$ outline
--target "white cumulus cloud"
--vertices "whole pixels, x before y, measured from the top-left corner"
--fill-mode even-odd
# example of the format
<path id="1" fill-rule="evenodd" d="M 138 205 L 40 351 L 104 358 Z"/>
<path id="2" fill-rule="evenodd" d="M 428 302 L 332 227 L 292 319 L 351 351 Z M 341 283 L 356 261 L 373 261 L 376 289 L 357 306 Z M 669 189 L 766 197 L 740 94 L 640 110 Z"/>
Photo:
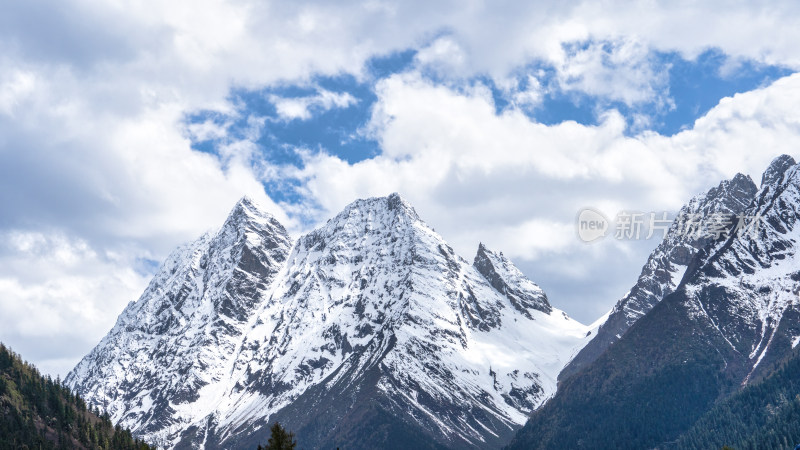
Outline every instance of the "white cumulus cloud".
<path id="1" fill-rule="evenodd" d="M 498 114 L 488 92 L 478 86 L 467 92 L 439 85 L 411 72 L 383 80 L 378 86 L 379 101 L 373 110 L 370 132 L 380 143 L 383 154 L 353 165 L 327 154 L 309 155 L 299 176 L 307 190 L 307 197 L 322 205 L 325 215 L 333 214 L 354 198 L 402 192 L 443 236 L 450 240 L 462 255 L 471 256 L 480 240 L 521 262 L 560 294 L 555 299 L 577 308 L 582 301 L 567 292 L 568 285 L 576 281 L 607 290 L 592 303 L 598 310 L 608 307 L 630 287 L 654 242 L 617 242 L 611 239 L 589 247 L 577 240 L 573 222 L 580 207 L 595 206 L 611 217 L 621 210 L 675 211 L 691 197 L 742 171 L 757 181 L 772 158 L 782 153 L 794 153 L 800 144 L 800 114 L 794 106 L 800 101 L 800 74 L 784 78 L 767 87 L 725 99 L 691 128 L 671 137 L 648 132 L 627 136 L 623 118 L 611 111 L 597 127 L 568 122 L 550 126 L 537 123 L 515 109 Z M 624 258 L 609 266 L 606 260 Z"/>
<path id="2" fill-rule="evenodd" d="M 143 258 L 159 261 L 175 246 L 222 222 L 227 211 L 242 194 L 253 195 L 296 230 L 286 211 L 313 211 L 320 219 L 357 197 L 400 191 L 419 207 L 421 213 L 466 255 L 480 238 L 528 265 L 530 275 L 559 279 L 558 266 L 578 280 L 610 279 L 596 303 L 606 305 L 636 275 L 638 259 L 620 261 L 628 272 L 586 275 L 610 258 L 631 258 L 618 246 L 577 247 L 563 235 L 577 206 L 648 208 L 677 206 L 689 194 L 741 169 L 755 175 L 774 154 L 797 149 L 796 78 L 787 78 L 767 88 L 726 100 L 690 129 L 671 138 L 645 133 L 626 137 L 624 120 L 608 111 L 596 127 L 567 122 L 549 127 L 535 123 L 515 108 L 498 115 L 487 88 L 479 84 L 460 86 L 460 80 L 486 76 L 507 87 L 512 79 L 526 79 L 528 88 L 514 97 L 519 108 L 536 107 L 544 88 L 527 78 L 531 62 L 555 67 L 561 88 L 633 103 L 667 96 L 662 75 L 649 57 L 651 51 L 674 51 L 691 58 L 713 47 L 732 58 L 800 68 L 800 8 L 796 2 L 599 2 L 438 2 L 201 0 L 93 2 L 44 0 L 37 2 L 4 2 L 0 7 L 0 228 L 4 242 L 0 256 L 0 338 L 52 373 L 64 373 L 113 323 L 122 306 L 138 296 L 147 277 L 133 269 Z M 225 122 L 186 126 L 186 117 L 199 111 L 233 115 L 232 91 L 291 85 L 307 86 L 324 76 L 348 75 L 374 84 L 379 99 L 366 130 L 380 142 L 379 156 L 352 165 L 335 156 L 308 153 L 303 169 L 276 167 L 265 161 L 255 139 L 262 124 L 254 120 L 251 133 L 238 141 L 228 136 Z M 274 98 L 284 120 L 306 120 L 317 112 L 354 105 L 349 93 L 321 91 L 302 99 Z M 365 61 L 409 50 L 416 51 L 415 67 L 435 73 L 442 85 L 411 73 L 374 81 Z M 284 178 L 299 179 L 306 198 L 299 206 L 273 202 L 262 187 L 265 180 L 281 183 Z M 212 153 L 192 149 L 191 140 L 220 141 Z M 48 334 L 27 324 L 34 315 L 43 318 Z M 552 264 L 532 263 L 553 256 Z"/>
<path id="3" fill-rule="evenodd" d="M 306 120 L 310 119 L 315 112 L 324 112 L 335 108 L 340 109 L 346 108 L 357 103 L 357 99 L 347 92 L 333 92 L 323 89 L 318 89 L 317 94 L 312 96 L 292 97 L 283 97 L 272 94 L 269 98 L 274 105 L 277 113 L 280 118 L 284 120 L 293 120 L 295 119 Z"/>

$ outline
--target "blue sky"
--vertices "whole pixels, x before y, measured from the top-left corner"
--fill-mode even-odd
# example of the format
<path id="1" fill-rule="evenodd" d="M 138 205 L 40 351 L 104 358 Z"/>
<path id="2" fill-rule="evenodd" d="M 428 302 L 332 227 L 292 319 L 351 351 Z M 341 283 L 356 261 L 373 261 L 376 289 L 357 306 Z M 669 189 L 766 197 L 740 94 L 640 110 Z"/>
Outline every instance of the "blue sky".
<path id="1" fill-rule="evenodd" d="M 219 147 L 252 133 L 252 117 L 264 118 L 255 141 L 259 155 L 271 164 L 303 168 L 305 152 L 327 154 L 350 164 L 372 159 L 381 154 L 381 143 L 368 130 L 373 108 L 378 100 L 375 89 L 377 83 L 394 75 L 417 71 L 433 83 L 447 83 L 438 72 L 420 69 L 415 62 L 416 50 L 410 49 L 367 60 L 362 78 L 351 75 L 317 76 L 296 85 L 286 83 L 258 90 L 235 89 L 228 99 L 237 107 L 233 114 L 222 115 L 215 112 L 195 112 L 186 116 L 187 126 L 211 121 L 227 128 L 225 137 L 193 139 L 192 146 L 199 151 L 217 153 Z M 748 60 L 733 61 L 719 49 L 709 49 L 689 59 L 676 52 L 651 52 L 647 57 L 661 77 L 655 85 L 653 95 L 638 101 L 626 101 L 579 90 L 564 89 L 557 78 L 556 69 L 539 60 L 515 71 L 519 84 L 515 91 L 503 90 L 487 75 L 479 74 L 457 81 L 463 85 L 479 85 L 488 88 L 497 114 L 514 109 L 522 111 L 530 121 L 547 125 L 555 125 L 567 121 L 589 126 L 599 126 L 608 110 L 618 111 L 625 122 L 624 134 L 629 136 L 646 131 L 669 137 L 693 127 L 695 120 L 704 116 L 724 98 L 770 85 L 775 80 L 793 73 L 791 68 Z M 519 256 L 518 264 L 547 289 L 562 306 L 585 322 L 594 321 L 597 311 L 584 311 L 571 305 L 577 304 L 598 286 L 588 283 L 582 287 L 565 283 L 559 271 Z M 309 106 L 308 117 L 287 118 L 279 113 L 275 98 L 281 100 L 314 98 L 324 91 L 353 96 L 353 101 L 342 107 Z M 289 176 L 264 181 L 264 189 L 273 200 L 290 205 L 302 204 L 305 200 L 303 183 Z M 643 255 L 657 244 L 657 240 L 632 243 L 638 250 L 637 257 L 625 262 L 626 282 L 632 284 L 643 260 Z M 536 104 L 520 106 L 513 96 L 530 88 L 529 76 L 535 77 L 542 96 Z M 314 226 L 320 217 L 302 210 L 293 216 L 304 226 Z M 591 42 L 564 45 L 570 51 L 576 52 L 591 47 Z M 612 64 L 604 60 L 603 64 L 614 69 Z"/>
<path id="2" fill-rule="evenodd" d="M 373 88 L 377 80 L 413 69 L 414 49 L 370 59 L 365 63 L 367 78 L 359 79 L 352 75 L 317 76 L 300 84 L 282 84 L 258 90 L 234 89 L 228 99 L 237 106 L 236 114 L 226 115 L 211 111 L 193 111 L 184 118 L 188 124 L 212 121 L 221 125 L 231 120 L 229 134 L 241 138 L 251 127 L 247 119 L 256 116 L 268 119 L 260 129 L 259 149 L 269 161 L 279 164 L 302 165 L 302 160 L 293 149 L 299 148 L 330 153 L 352 164 L 370 158 L 381 153 L 380 144 L 363 131 L 370 118 L 370 111 L 377 99 Z M 692 59 L 686 59 L 678 53 L 654 52 L 652 56 L 659 71 L 663 72 L 666 82 L 660 87 L 657 98 L 634 104 L 581 92 L 570 92 L 559 88 L 552 68 L 544 64 L 532 64 L 517 75 L 522 89 L 528 88 L 527 75 L 534 75 L 545 88 L 541 103 L 523 110 L 530 120 L 549 125 L 571 120 L 585 125 L 597 125 L 603 112 L 613 109 L 620 112 L 626 120 L 629 134 L 646 130 L 669 136 L 689 128 L 723 98 L 769 85 L 775 80 L 793 73 L 791 68 L 745 60 L 733 62 L 719 49 L 709 49 Z M 312 106 L 310 118 L 282 119 L 270 97 L 275 96 L 285 99 L 314 97 L 321 90 L 349 94 L 356 100 L 347 107 L 326 109 Z M 498 113 L 513 106 L 513 99 L 487 76 L 475 76 L 465 82 L 484 85 L 490 89 Z M 194 138 L 192 147 L 199 151 L 215 153 L 219 140 Z M 284 189 L 266 185 L 273 198 L 288 201 L 294 200 Z M 646 127 L 636 122 L 641 116 L 648 120 Z"/>
<path id="3" fill-rule="evenodd" d="M 184 118 L 187 127 L 211 122 L 227 129 L 225 136 L 192 136 L 192 149 L 219 155 L 219 148 L 232 140 L 245 139 L 253 130 L 253 118 L 262 118 L 255 141 L 260 155 L 271 164 L 303 167 L 301 152 L 326 153 L 352 164 L 373 158 L 381 153 L 381 144 L 367 131 L 372 109 L 378 99 L 375 92 L 376 83 L 393 75 L 416 70 L 414 48 L 366 60 L 363 77 L 346 74 L 331 76 L 317 75 L 299 84 L 283 83 L 257 90 L 232 89 L 228 99 L 237 109 L 226 115 L 215 111 L 191 111 Z M 559 85 L 555 68 L 539 60 L 515 71 L 514 75 L 519 81 L 518 91 L 530 89 L 529 77 L 535 77 L 542 98 L 534 105 L 518 105 L 514 98 L 515 93 L 500 88 L 489 75 L 477 74 L 459 83 L 485 86 L 490 90 L 497 113 L 516 108 L 525 113 L 530 120 L 541 124 L 554 125 L 567 121 L 593 126 L 598 125 L 609 110 L 619 111 L 626 122 L 625 134 L 630 135 L 647 131 L 669 136 L 692 127 L 696 119 L 702 117 L 725 97 L 767 86 L 777 79 L 794 73 L 790 67 L 744 59 L 733 61 L 719 49 L 708 49 L 690 59 L 676 52 L 652 52 L 648 56 L 656 70 L 663 76 L 652 97 L 638 102 L 628 102 L 586 92 L 565 89 Z M 278 110 L 275 98 L 282 100 L 314 98 L 324 91 L 352 96 L 352 102 L 342 107 L 308 106 L 308 117 L 282 117 Z M 294 180 L 282 178 L 277 180 L 264 180 L 264 189 L 273 200 L 293 204 L 303 201 L 302 186 Z M 424 76 L 435 82 L 447 83 L 437 73 L 425 72 Z M 565 45 L 567 49 L 586 49 L 590 42 Z M 313 220 L 298 215 L 297 219 L 313 225 Z"/>
<path id="4" fill-rule="evenodd" d="M 0 12 L 0 339 L 50 373 L 64 375 L 110 328 L 125 305 L 139 296 L 157 267 L 175 247 L 219 226 L 234 203 L 245 194 L 257 199 L 298 237 L 326 220 L 355 199 L 398 192 L 466 259 L 471 259 L 480 241 L 512 258 L 526 274 L 544 288 L 554 305 L 588 323 L 609 309 L 632 285 L 655 241 L 581 243 L 575 236 L 574 221 L 577 210 L 590 205 L 611 217 L 621 210 L 675 211 L 693 196 L 742 171 L 757 181 L 772 157 L 800 149 L 800 46 L 800 6 L 787 0 L 760 4 L 716 2 L 477 2 L 309 1 L 276 3 L 232 0 L 86 2 L 39 0 L 35 3 L 5 2 Z"/>

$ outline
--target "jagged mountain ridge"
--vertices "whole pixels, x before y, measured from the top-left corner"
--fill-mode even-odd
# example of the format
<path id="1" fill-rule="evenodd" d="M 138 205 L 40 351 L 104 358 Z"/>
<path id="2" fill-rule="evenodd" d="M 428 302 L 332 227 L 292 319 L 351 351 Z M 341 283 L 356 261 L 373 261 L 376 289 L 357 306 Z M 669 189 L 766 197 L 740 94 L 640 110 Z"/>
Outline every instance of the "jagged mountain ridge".
<path id="1" fill-rule="evenodd" d="M 755 196 L 757 188 L 749 176 L 738 174 L 730 180 L 725 180 L 705 193 L 695 196 L 686 204 L 680 210 L 666 232 L 662 241 L 649 256 L 636 283 L 624 297 L 617 302 L 593 338 L 565 368 L 559 376 L 560 381 L 567 378 L 582 368 L 590 364 L 629 329 L 631 325 L 647 313 L 661 300 L 676 289 L 690 265 L 710 254 L 716 241 L 704 233 L 686 233 L 696 218 L 708 218 L 715 214 L 724 215 L 733 218 L 743 213 Z M 763 177 L 774 178 L 773 174 L 768 175 L 768 170 Z"/>
<path id="2" fill-rule="evenodd" d="M 800 227 L 796 227 L 800 212 L 800 168 L 791 157 L 785 155 L 774 160 L 763 176 L 764 183 L 746 214 L 758 220 L 757 227 L 732 236 L 713 253 L 685 288 L 687 305 L 698 317 L 707 319 L 725 339 L 735 353 L 747 357 L 744 366 L 747 374 L 741 382 L 746 383 L 763 368 L 782 359 L 797 344 L 800 331 L 800 255 L 796 252 L 800 237 Z"/>
<path id="3" fill-rule="evenodd" d="M 496 290 L 506 295 L 516 309 L 528 318 L 532 318 L 529 310 L 537 310 L 548 314 L 553 311 L 545 293 L 541 288 L 526 277 L 501 253 L 495 253 L 488 249 L 481 243 L 474 259 L 473 265 Z"/>
<path id="4" fill-rule="evenodd" d="M 66 380 L 91 400 L 109 408 L 113 417 L 162 446 L 181 448 L 215 447 L 244 448 L 254 444 L 272 418 L 297 431 L 306 447 L 345 445 L 351 448 L 387 447 L 409 439 L 435 446 L 489 448 L 503 444 L 525 422 L 527 415 L 555 391 L 557 373 L 586 339 L 587 328 L 551 306 L 540 288 L 528 280 L 505 258 L 480 245 L 474 267 L 458 256 L 399 195 L 355 201 L 325 225 L 300 238 L 290 250 L 284 229 L 263 213 L 249 215 L 259 219 L 244 226 L 255 229 L 225 243 L 244 250 L 230 258 L 215 259 L 217 266 L 203 265 L 219 236 L 208 235 L 170 257 L 143 296 L 127 308 L 113 330 L 76 368 Z M 211 310 L 190 325 L 204 331 L 189 350 L 180 346 L 189 332 L 178 295 L 189 290 Z M 251 257 L 260 247 L 251 237 L 275 243 L 270 259 Z M 193 282 L 200 273 L 229 288 L 213 291 Z M 157 365 L 150 361 L 153 346 L 164 350 L 156 355 Z M 363 428 L 373 423 L 381 432 Z M 250 289 L 239 290 L 242 279 Z"/>
<path id="5" fill-rule="evenodd" d="M 282 265 L 289 251 L 290 239 L 282 225 L 246 198 L 236 205 L 218 234 L 207 233 L 194 242 L 180 247 L 169 256 L 138 301 L 128 305 L 110 332 L 66 377 L 65 383 L 87 398 L 90 403 L 108 412 L 116 423 L 126 423 L 138 436 L 148 436 L 161 447 L 171 432 L 187 426 L 198 412 L 209 408 L 196 402 L 203 390 L 228 377 L 239 342 L 254 308 L 259 292 L 263 292 Z"/>
<path id="6" fill-rule="evenodd" d="M 769 375 L 784 361 L 791 357 L 800 340 L 800 261 L 796 247 L 800 238 L 800 167 L 791 158 L 784 156 L 774 160 L 761 179 L 765 182 L 742 215 L 756 219 L 759 227 L 734 233 L 712 244 L 709 255 L 695 260 L 676 289 L 631 326 L 627 333 L 592 363 L 562 382 L 558 393 L 542 408 L 537 410 L 508 448 L 577 448 L 588 442 L 599 448 L 652 448 L 673 443 L 720 400 Z"/>

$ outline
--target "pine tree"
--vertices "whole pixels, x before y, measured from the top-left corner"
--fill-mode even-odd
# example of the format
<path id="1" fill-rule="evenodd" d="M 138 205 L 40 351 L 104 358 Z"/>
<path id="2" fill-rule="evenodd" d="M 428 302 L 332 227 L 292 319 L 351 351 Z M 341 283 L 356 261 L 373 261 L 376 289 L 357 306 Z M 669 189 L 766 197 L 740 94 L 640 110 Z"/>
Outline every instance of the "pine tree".
<path id="1" fill-rule="evenodd" d="M 288 432 L 277 422 L 271 426 L 271 435 L 266 446 L 267 447 L 258 446 L 258 450 L 294 450 L 297 444 L 294 433 Z"/>
<path id="2" fill-rule="evenodd" d="M 113 426 L 107 416 L 100 418 L 87 410 L 85 401 L 65 387 L 59 376 L 55 380 L 43 374 L 0 343 L 0 450 L 14 450 L 22 448 L 49 450 L 77 448 L 127 450 L 149 450 L 150 446 L 133 438 L 129 430 Z"/>

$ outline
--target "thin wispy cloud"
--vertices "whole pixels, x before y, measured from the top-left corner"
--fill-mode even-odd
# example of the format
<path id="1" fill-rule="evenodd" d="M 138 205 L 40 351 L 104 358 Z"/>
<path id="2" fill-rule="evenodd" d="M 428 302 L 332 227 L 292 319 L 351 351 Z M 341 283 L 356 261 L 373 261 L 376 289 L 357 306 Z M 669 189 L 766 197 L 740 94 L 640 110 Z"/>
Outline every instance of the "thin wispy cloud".
<path id="1" fill-rule="evenodd" d="M 285 120 L 306 120 L 311 118 L 314 113 L 321 112 L 325 112 L 335 108 L 346 108 L 357 103 L 357 99 L 347 92 L 336 93 L 320 88 L 314 96 L 290 97 L 283 97 L 275 95 L 270 95 L 269 99 L 275 106 L 279 118 Z"/>

